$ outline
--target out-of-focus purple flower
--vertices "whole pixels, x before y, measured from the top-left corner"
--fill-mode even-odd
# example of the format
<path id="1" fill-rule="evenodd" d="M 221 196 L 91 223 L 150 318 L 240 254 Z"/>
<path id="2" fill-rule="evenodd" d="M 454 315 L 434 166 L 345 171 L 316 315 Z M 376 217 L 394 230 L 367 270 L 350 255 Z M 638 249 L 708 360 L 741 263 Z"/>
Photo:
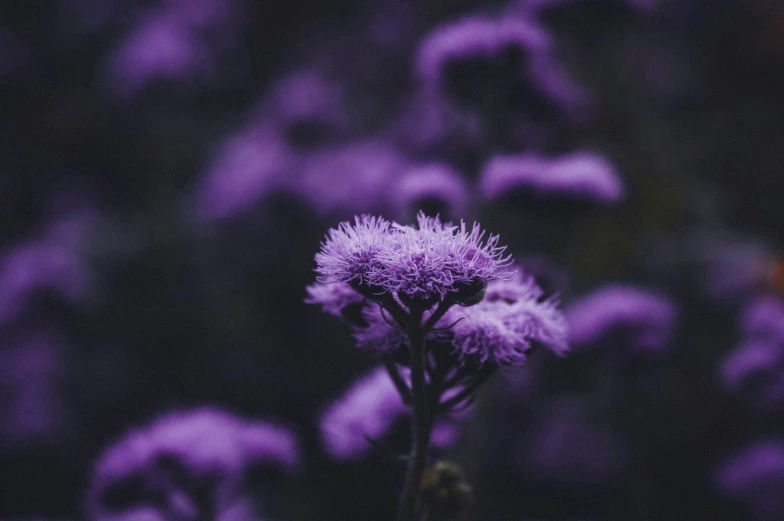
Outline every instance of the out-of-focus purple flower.
<path id="1" fill-rule="evenodd" d="M 476 114 L 461 109 L 448 102 L 441 93 L 424 90 L 410 97 L 394 125 L 397 139 L 405 149 L 419 156 L 442 160 L 446 158 L 458 161 L 468 154 L 477 152 L 482 141 L 480 122 Z"/>
<path id="2" fill-rule="evenodd" d="M 780 299 L 771 295 L 767 295 L 756 298 L 748 304 L 743 312 L 741 320 L 741 327 L 745 334 L 754 338 L 777 342 L 784 344 L 784 302 Z"/>
<path id="3" fill-rule="evenodd" d="M 233 40 L 236 29 L 233 23 L 235 16 L 233 3 L 229 1 L 209 0 L 199 0 L 194 2 L 173 2 L 151 10 L 141 18 L 129 35 L 120 43 L 109 58 L 109 83 L 113 90 L 123 96 L 133 96 L 150 83 L 159 79 L 185 81 L 201 78 L 211 78 L 217 74 L 219 51 Z"/>
<path id="4" fill-rule="evenodd" d="M 722 376 L 725 382 L 732 387 L 737 387 L 745 380 L 761 372 L 767 372 L 782 365 L 784 358 L 784 349 L 780 346 L 758 341 L 745 345 L 733 352 L 722 366 Z"/>
<path id="5" fill-rule="evenodd" d="M 784 488 L 784 443 L 776 440 L 760 441 L 744 449 L 724 463 L 716 472 L 716 484 L 719 490 L 730 497 L 749 504 L 763 518 L 777 519 L 784 514 L 784 496 L 781 492 Z"/>
<path id="6" fill-rule="evenodd" d="M 333 215 L 346 215 L 378 211 L 384 208 L 389 192 L 394 180 L 407 165 L 407 161 L 399 152 L 383 141 L 368 140 L 353 143 L 343 146 L 321 150 L 306 156 L 303 161 L 300 177 L 296 185 L 299 192 L 318 213 Z"/>
<path id="7" fill-rule="evenodd" d="M 391 379 L 383 367 L 379 367 L 355 382 L 343 396 L 328 407 L 320 417 L 320 429 L 325 449 L 334 457 L 340 459 L 349 459 L 358 457 L 368 452 L 371 446 L 367 438 L 377 440 L 390 431 L 396 422 L 410 414 Z M 444 447 L 454 443 L 458 436 L 464 415 L 457 415 L 438 417 L 433 427 L 433 446 Z"/>
<path id="8" fill-rule="evenodd" d="M 294 154 L 280 136 L 267 126 L 261 125 L 252 125 L 228 139 L 221 147 L 211 161 L 197 189 L 196 198 L 197 211 L 204 218 L 210 220 L 224 218 L 243 213 L 264 201 L 267 196 L 274 192 L 290 189 L 292 180 L 291 175 L 296 163 Z"/>
<path id="9" fill-rule="evenodd" d="M 276 126 L 288 145 L 294 148 L 310 148 L 334 142 L 345 135 L 350 124 L 349 116 L 347 111 L 345 90 L 338 82 L 331 80 L 316 70 L 305 69 L 294 73 L 281 79 L 274 84 L 264 102 L 261 111 L 264 117 L 269 119 Z"/>
<path id="10" fill-rule="evenodd" d="M 49 334 L 42 332 L 34 332 L 11 340 L 5 345 L 0 346 L 0 410 L 3 414 L 0 418 L 0 445 L 8 443 L 16 445 L 33 442 L 45 441 L 49 442 L 64 434 L 66 423 L 66 410 L 59 387 L 63 374 L 65 361 L 62 344 Z"/>
<path id="11" fill-rule="evenodd" d="M 779 298 L 771 296 L 763 296 L 749 302 L 741 317 L 741 328 L 745 337 L 744 343 L 730 354 L 720 367 L 720 378 L 729 389 L 735 391 L 742 390 L 750 393 L 754 400 L 764 406 L 775 406 L 784 402 L 784 305 Z"/>
<path id="12" fill-rule="evenodd" d="M 316 282 L 306 287 L 307 296 L 305 303 L 320 305 L 323 311 L 329 314 L 341 318 L 344 310 L 348 307 L 354 305 L 361 304 L 365 299 L 346 283 L 337 283 L 327 284 Z"/>
<path id="13" fill-rule="evenodd" d="M 552 408 L 540 427 L 532 442 L 523 444 L 517 452 L 522 457 L 520 463 L 533 479 L 538 480 L 579 486 L 592 485 L 607 483 L 617 477 L 623 469 L 626 456 L 623 442 L 613 432 L 609 427 L 585 417 L 585 413 L 572 406 L 558 405 Z"/>
<path id="14" fill-rule="evenodd" d="M 395 186 L 391 189 L 390 196 L 393 209 L 400 220 L 407 220 L 417 215 L 418 211 L 423 211 L 428 215 L 439 215 L 446 219 L 464 215 L 468 202 L 468 188 L 464 178 L 449 165 L 441 163 L 416 165 L 407 170 L 398 180 Z"/>
<path id="15" fill-rule="evenodd" d="M 621 331 L 631 347 L 644 352 L 657 352 L 662 350 L 670 340 L 677 316 L 677 310 L 674 304 L 667 298 L 654 292 L 630 286 L 611 285 L 602 288 L 570 304 L 566 309 L 566 319 L 569 324 L 569 341 L 573 346 L 582 347 L 599 344 L 601 340 L 614 332 Z"/>
<path id="16" fill-rule="evenodd" d="M 356 281 L 356 284 L 367 284 L 377 292 L 384 292 L 410 298 L 419 297 L 425 300 L 435 297 L 444 298 L 447 293 L 457 293 L 463 285 L 480 283 L 485 284 L 493 280 L 507 276 L 504 270 L 512 261 L 503 255 L 505 248 L 498 246 L 498 236 L 490 236 L 483 241 L 485 233 L 476 222 L 470 231 L 462 221 L 459 227 L 419 213 L 417 228 L 389 223 L 383 219 L 366 216 L 355 218 L 355 223 L 344 222 L 336 229 L 331 230 L 315 258 L 320 282 L 328 283 Z"/>
<path id="17" fill-rule="evenodd" d="M 96 462 L 88 497 L 88 511 L 91 519 L 109 519 L 138 511 L 140 507 L 151 505 L 163 513 L 165 518 L 178 515 L 198 515 L 206 500 L 211 508 L 219 512 L 227 505 L 234 505 L 241 490 L 245 471 L 252 466 L 265 465 L 291 470 L 298 465 L 298 449 L 294 436 L 288 429 L 262 421 L 248 421 L 217 409 L 203 408 L 191 411 L 172 413 L 162 416 L 147 426 L 131 430 L 101 455 Z"/>
<path id="18" fill-rule="evenodd" d="M 430 334 L 429 340 L 445 343 L 451 346 L 461 362 L 471 361 L 480 365 L 489 362 L 500 365 L 516 365 L 524 362 L 527 352 L 535 345 L 542 345 L 561 357 L 568 350 L 566 322 L 555 299 L 540 300 L 543 293 L 533 280 L 516 272 L 511 280 L 497 280 L 489 283 L 482 301 L 472 306 L 466 307 L 457 306 L 450 309 L 437 325 L 439 329 Z M 406 343 L 405 335 L 389 323 L 378 306 L 374 305 L 365 309 L 364 316 L 367 326 L 356 329 L 355 334 L 360 347 L 367 347 L 381 351 L 391 351 Z"/>
<path id="19" fill-rule="evenodd" d="M 347 393 L 326 410 L 320 420 L 320 429 L 325 447 L 330 454 L 340 459 L 356 457 L 366 452 L 370 447 L 366 436 L 375 439 L 382 436 L 400 416 L 406 414 L 407 410 L 395 386 L 382 366 L 354 383 Z"/>
<path id="20" fill-rule="evenodd" d="M 550 159 L 531 154 L 502 156 L 493 157 L 483 168 L 480 180 L 480 187 L 485 198 L 493 200 L 521 192 L 529 192 L 538 197 L 557 197 L 591 201 L 601 203 L 614 203 L 623 197 L 623 184 L 612 165 L 600 156 L 589 152 L 576 152 L 561 157 Z"/>
<path id="21" fill-rule="evenodd" d="M 51 223 L 40 238 L 7 249 L 0 259 L 0 326 L 5 325 L 14 320 L 24 311 L 27 302 L 36 291 L 47 290 L 52 291 L 62 298 L 70 302 L 76 302 L 88 296 L 91 282 L 89 274 L 80 253 L 80 241 L 93 219 L 92 215 L 81 213 L 56 219 Z"/>
<path id="22" fill-rule="evenodd" d="M 534 115 L 539 116 L 555 107 L 576 107 L 581 101 L 582 93 L 556 66 L 550 52 L 550 38 L 545 30 L 519 17 L 501 17 L 469 16 L 437 28 L 422 42 L 416 56 L 416 67 L 419 77 L 427 87 L 442 91 L 463 104 L 480 106 L 492 100 L 503 105 L 505 110 L 515 106 L 534 110 Z"/>

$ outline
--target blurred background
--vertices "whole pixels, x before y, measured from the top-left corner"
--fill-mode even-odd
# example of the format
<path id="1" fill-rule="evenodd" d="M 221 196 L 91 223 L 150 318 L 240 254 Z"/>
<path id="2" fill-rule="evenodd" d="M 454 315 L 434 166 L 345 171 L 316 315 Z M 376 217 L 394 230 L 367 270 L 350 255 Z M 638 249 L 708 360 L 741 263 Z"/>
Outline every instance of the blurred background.
<path id="1" fill-rule="evenodd" d="M 492 521 L 732 521 L 784 519 L 784 207 L 784 99 L 784 4 L 778 0 L 526 0 L 500 1 L 310 0 L 6 0 L 0 4 L 0 463 L 0 520 L 392 520 L 405 466 L 394 454 L 408 450 L 407 418 L 368 377 L 379 364 L 373 353 L 356 349 L 349 327 L 304 301 L 320 242 L 328 229 L 365 211 L 409 224 L 418 210 L 450 220 L 478 221 L 508 245 L 520 269 L 561 301 L 570 323 L 572 354 L 563 360 L 543 352 L 488 381 L 473 407 L 450 423 L 434 454 L 459 463 L 474 491 L 465 519 Z M 363 445 L 365 428 L 384 444 Z M 354 414 L 326 414 L 345 403 Z M 342 451 L 333 440 L 360 439 Z"/>

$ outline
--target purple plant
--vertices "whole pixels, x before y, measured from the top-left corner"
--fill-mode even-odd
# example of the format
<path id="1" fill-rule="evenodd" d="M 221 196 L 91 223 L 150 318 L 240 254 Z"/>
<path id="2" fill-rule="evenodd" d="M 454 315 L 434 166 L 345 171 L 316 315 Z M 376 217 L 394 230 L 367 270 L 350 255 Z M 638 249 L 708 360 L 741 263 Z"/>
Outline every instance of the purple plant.
<path id="1" fill-rule="evenodd" d="M 623 341 L 638 351 L 650 353 L 658 352 L 665 348 L 671 337 L 677 314 L 674 304 L 667 298 L 654 292 L 630 286 L 610 285 L 602 288 L 570 304 L 565 311 L 569 327 L 569 341 L 573 346 L 582 347 L 599 345 L 601 341 L 613 333 L 620 333 Z"/>
<path id="2" fill-rule="evenodd" d="M 623 184 L 612 165 L 600 156 L 589 152 L 576 152 L 561 157 L 549 159 L 532 154 L 501 156 L 494 157 L 485 164 L 481 174 L 480 187 L 485 198 L 492 201 L 515 193 L 528 192 L 540 198 L 568 198 L 606 204 L 615 203 L 623 197 Z"/>
<path id="3" fill-rule="evenodd" d="M 194 203 L 198 214 L 206 220 L 216 220 L 229 217 L 249 211 L 273 193 L 291 189 L 291 175 L 296 165 L 294 153 L 277 132 L 267 124 L 252 124 L 226 140 L 213 157 L 196 191 Z"/>
<path id="4" fill-rule="evenodd" d="M 467 208 L 469 200 L 468 188 L 465 179 L 449 165 L 442 163 L 432 163 L 412 166 L 401 175 L 391 193 L 391 205 L 396 215 L 403 219 L 407 219 L 416 215 L 418 211 L 423 210 L 429 215 L 463 215 Z"/>
<path id="5" fill-rule="evenodd" d="M 757 515 L 764 519 L 779 519 L 784 513 L 784 497 L 781 493 L 784 488 L 784 443 L 776 440 L 760 441 L 744 449 L 724 463 L 716 472 L 716 484 L 719 490 L 728 496 L 748 504 L 756 511 Z"/>
<path id="6" fill-rule="evenodd" d="M 753 400 L 765 407 L 772 407 L 784 403 L 784 325 L 784 306 L 778 298 L 771 296 L 764 296 L 756 299 L 748 304 L 741 317 L 741 329 L 744 335 L 743 343 L 729 354 L 722 363 L 719 372 L 720 379 L 729 390 L 747 392 Z"/>
<path id="7" fill-rule="evenodd" d="M 532 281 L 507 271 L 511 259 L 498 244 L 498 236 L 487 236 L 476 222 L 470 229 L 464 222 L 456 226 L 419 213 L 416 227 L 392 223 L 380 217 L 362 216 L 330 230 L 315 257 L 319 283 L 342 285 L 333 295 L 320 291 L 317 299 L 310 290 L 309 301 L 319 304 L 334 314 L 341 313 L 350 305 L 344 294 L 346 285 L 365 298 L 363 313 L 353 321 L 358 345 L 380 351 L 386 369 L 403 402 L 413 413 L 412 433 L 414 437 L 398 520 L 411 521 L 415 517 L 420 499 L 420 486 L 437 416 L 470 403 L 477 389 L 499 366 L 520 364 L 534 344 L 544 345 L 559 354 L 567 350 L 565 321 L 554 300 L 541 301 L 542 291 Z M 372 430 L 383 430 L 384 416 L 370 424 Z"/>
<path id="8" fill-rule="evenodd" d="M 236 30 L 236 14 L 231 1 L 221 0 L 199 0 L 194 2 L 172 2 L 152 9 L 144 15 L 126 38 L 118 44 L 108 61 L 108 79 L 111 89 L 121 96 L 133 96 L 155 80 L 184 81 L 200 78 L 213 79 L 217 74 L 219 52 L 233 43 L 233 35 Z"/>
<path id="9" fill-rule="evenodd" d="M 495 17 L 474 15 L 462 18 L 436 28 L 421 43 L 416 56 L 416 71 L 426 89 L 440 91 L 459 105 L 476 108 L 484 108 L 489 113 L 495 110 L 521 110 L 534 120 L 540 119 L 557 109 L 577 109 L 582 103 L 582 93 L 556 66 L 551 54 L 550 35 L 539 26 L 519 17 Z"/>
<path id="10" fill-rule="evenodd" d="M 349 459 L 358 457 L 366 453 L 371 447 L 368 439 L 378 440 L 391 430 L 392 426 L 401 419 L 410 416 L 410 411 L 402 399 L 394 383 L 384 367 L 379 367 L 357 381 L 337 400 L 326 409 L 320 419 L 320 430 L 326 450 L 334 457 L 340 459 Z M 434 446 L 443 447 L 452 444 L 459 433 L 460 421 L 464 415 L 458 414 L 440 418 L 434 423 L 432 441 Z"/>
<path id="11" fill-rule="evenodd" d="M 259 466 L 268 466 L 291 470 L 297 467 L 299 456 L 295 438 L 288 429 L 261 421 L 248 421 L 214 408 L 202 408 L 190 411 L 166 414 L 144 427 L 133 429 L 112 445 L 100 456 L 95 464 L 87 501 L 89 518 L 94 520 L 130 518 L 152 510 L 156 519 L 159 515 L 165 519 L 203 515 L 207 512 L 235 511 L 251 506 L 252 500 L 244 496 L 243 488 L 250 469 Z"/>

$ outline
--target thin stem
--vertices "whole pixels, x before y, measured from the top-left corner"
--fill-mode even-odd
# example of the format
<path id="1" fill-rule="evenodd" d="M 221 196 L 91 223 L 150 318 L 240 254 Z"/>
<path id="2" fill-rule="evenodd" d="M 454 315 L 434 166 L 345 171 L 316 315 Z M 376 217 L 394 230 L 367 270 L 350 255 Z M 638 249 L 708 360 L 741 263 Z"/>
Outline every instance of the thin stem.
<path id="1" fill-rule="evenodd" d="M 444 315 L 453 304 L 453 303 L 446 299 L 441 302 L 433 313 L 428 319 L 424 325 L 424 329 L 426 333 L 430 331 L 435 325 Z"/>
<path id="2" fill-rule="evenodd" d="M 401 376 L 395 363 L 390 357 L 389 355 L 383 355 L 382 358 L 383 363 L 392 380 L 401 396 L 404 403 L 409 406 L 413 406 L 413 399 L 411 390 Z"/>
<path id="3" fill-rule="evenodd" d="M 422 314 L 421 310 L 412 309 L 411 318 L 411 326 L 409 330 L 409 340 L 413 406 L 413 416 L 412 435 L 413 441 L 407 474 L 397 519 L 399 521 L 415 521 L 421 494 L 421 484 L 427 461 L 432 425 L 428 392 L 425 376 L 426 355 L 425 350 L 425 331 L 421 324 Z"/>

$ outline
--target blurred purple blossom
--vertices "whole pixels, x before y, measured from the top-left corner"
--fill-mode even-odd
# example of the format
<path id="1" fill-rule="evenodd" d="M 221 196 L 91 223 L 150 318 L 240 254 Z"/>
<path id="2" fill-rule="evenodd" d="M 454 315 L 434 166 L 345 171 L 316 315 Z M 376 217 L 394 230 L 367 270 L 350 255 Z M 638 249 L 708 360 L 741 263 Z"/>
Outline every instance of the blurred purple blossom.
<path id="1" fill-rule="evenodd" d="M 292 432 L 285 428 L 267 422 L 246 420 L 215 408 L 203 408 L 190 411 L 165 414 L 146 426 L 131 430 L 106 450 L 96 461 L 88 496 L 88 510 L 91 519 L 97 520 L 133 517 L 150 503 L 168 519 L 173 515 L 197 516 L 204 500 L 211 502 L 209 508 L 219 511 L 241 504 L 243 481 L 249 468 L 260 465 L 291 470 L 297 467 L 299 460 L 297 442 Z"/>
<path id="2" fill-rule="evenodd" d="M 651 291 L 631 286 L 611 285 L 599 289 L 567 306 L 565 312 L 569 326 L 569 341 L 575 347 L 597 346 L 613 332 L 622 332 L 624 340 L 634 349 L 649 353 L 658 352 L 665 348 L 671 338 L 677 317 L 677 309 L 671 301 L 662 295 Z"/>
<path id="3" fill-rule="evenodd" d="M 784 402 L 784 305 L 779 298 L 771 296 L 762 296 L 750 302 L 741 315 L 741 327 L 744 337 L 743 343 L 728 355 L 722 364 L 719 371 L 720 377 L 727 388 L 734 391 L 749 391 L 754 401 L 764 406 L 775 406 Z"/>
<path id="4" fill-rule="evenodd" d="M 300 177 L 296 185 L 299 192 L 315 211 L 322 214 L 342 216 L 383 210 L 387 202 L 387 198 L 394 181 L 407 166 L 407 159 L 387 143 L 379 140 L 363 140 L 340 146 L 323 149 L 304 156 Z"/>
<path id="5" fill-rule="evenodd" d="M 780 298 L 770 295 L 765 295 L 757 298 L 748 303 L 743 311 L 741 319 L 741 328 L 746 335 L 754 338 L 772 341 L 784 344 L 784 303 Z"/>
<path id="6" fill-rule="evenodd" d="M 416 155 L 435 160 L 458 160 L 467 153 L 479 150 L 482 139 L 480 122 L 476 115 L 456 107 L 445 99 L 440 92 L 423 91 L 414 94 L 406 101 L 401 113 L 394 125 L 394 134 L 403 147 Z"/>
<path id="7" fill-rule="evenodd" d="M 291 189 L 292 173 L 296 167 L 295 156 L 280 135 L 267 126 L 261 125 L 251 125 L 225 141 L 215 154 L 197 188 L 195 205 L 200 216 L 209 220 L 220 219 L 247 212 L 264 201 L 266 197 L 275 192 Z"/>
<path id="8" fill-rule="evenodd" d="M 320 305 L 322 310 L 326 313 L 341 318 L 343 312 L 347 307 L 363 303 L 365 298 L 358 293 L 346 283 L 324 283 L 316 282 L 306 287 L 307 296 L 304 303 Z"/>
<path id="9" fill-rule="evenodd" d="M 82 300 L 90 293 L 91 278 L 81 252 L 81 244 L 83 237 L 95 219 L 93 212 L 74 212 L 69 215 L 55 218 L 47 227 L 39 238 L 7 248 L 0 259 L 0 326 L 4 326 L 17 319 L 22 314 L 29 299 L 38 291 L 52 291 L 62 298 L 72 303 Z"/>
<path id="10" fill-rule="evenodd" d="M 758 442 L 744 449 L 726 461 L 716 472 L 716 483 L 719 490 L 726 495 L 732 498 L 748 504 L 754 509 L 759 516 L 766 519 L 779 519 L 784 513 L 784 496 L 781 492 L 784 488 L 784 442 L 770 440 Z"/>
<path id="11" fill-rule="evenodd" d="M 550 104 L 564 108 L 576 108 L 582 101 L 582 93 L 557 66 L 550 53 L 551 45 L 549 34 L 542 28 L 519 17 L 492 17 L 475 15 L 462 18 L 436 28 L 422 42 L 416 56 L 416 68 L 418 75 L 427 88 L 440 90 L 462 103 L 477 105 L 489 102 L 488 96 L 492 96 L 496 103 L 511 104 L 503 109 L 522 104 L 535 113 Z M 545 104 L 536 109 L 535 104 Z"/>
<path id="12" fill-rule="evenodd" d="M 410 412 L 403 402 L 394 384 L 384 368 L 380 367 L 354 382 L 344 395 L 329 406 L 320 417 L 320 429 L 325 449 L 336 459 L 352 459 L 363 455 L 372 449 L 367 437 L 377 441 L 390 431 L 396 422 L 409 416 Z M 433 446 L 444 447 L 453 444 L 459 435 L 465 412 L 457 414 L 439 417 L 433 427 Z"/>
<path id="13" fill-rule="evenodd" d="M 600 156 L 590 152 L 576 152 L 556 158 L 545 158 L 532 154 L 501 156 L 494 157 L 485 164 L 481 174 L 480 187 L 486 199 L 495 200 L 515 193 L 529 192 L 539 197 L 562 197 L 587 200 L 605 204 L 617 202 L 623 197 L 623 184 L 613 166 Z"/>
<path id="14" fill-rule="evenodd" d="M 133 96 L 155 80 L 191 81 L 199 78 L 214 78 L 220 69 L 218 59 L 221 49 L 232 44 L 236 29 L 235 24 L 237 18 L 236 7 L 231 0 L 198 0 L 194 2 L 174 1 L 151 9 L 141 17 L 127 36 L 118 45 L 109 57 L 108 82 L 113 91 L 122 96 Z"/>
<path id="15" fill-rule="evenodd" d="M 391 203 L 394 212 L 399 220 L 408 220 L 414 218 L 419 211 L 423 211 L 428 215 L 437 215 L 446 220 L 457 217 L 464 216 L 469 203 L 468 187 L 463 177 L 450 166 L 443 163 L 432 163 L 412 166 L 403 173 L 390 192 Z"/>
<path id="16" fill-rule="evenodd" d="M 260 116 L 276 127 L 290 147 L 305 149 L 334 142 L 347 134 L 350 125 L 345 88 L 339 83 L 330 79 L 323 73 L 315 69 L 301 69 L 281 78 L 272 85 L 262 104 Z"/>

